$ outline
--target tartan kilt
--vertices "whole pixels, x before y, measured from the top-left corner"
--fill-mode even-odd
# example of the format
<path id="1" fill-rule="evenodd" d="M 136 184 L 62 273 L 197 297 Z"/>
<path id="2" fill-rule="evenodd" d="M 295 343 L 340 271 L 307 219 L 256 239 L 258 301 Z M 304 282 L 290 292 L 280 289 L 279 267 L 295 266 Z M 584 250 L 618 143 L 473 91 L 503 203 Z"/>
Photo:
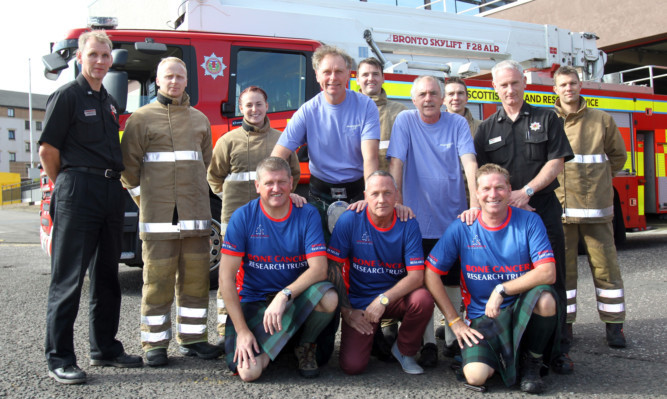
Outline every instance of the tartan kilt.
<path id="1" fill-rule="evenodd" d="M 282 330 L 271 335 L 264 330 L 263 318 L 270 301 L 252 302 L 242 302 L 241 307 L 248 327 L 252 332 L 260 348 L 260 352 L 255 354 L 256 356 L 262 353 L 268 354 L 271 360 L 275 359 L 286 344 L 297 332 L 327 291 L 334 288 L 332 283 L 324 281 L 312 285 L 290 303 L 288 304 L 282 319 Z M 233 361 L 236 348 L 236 333 L 232 319 L 228 317 L 225 333 L 225 341 L 226 361 L 230 370 L 236 371 L 237 363 Z"/>
<path id="2" fill-rule="evenodd" d="M 515 384 L 518 372 L 518 363 L 521 340 L 528 324 L 534 308 L 542 292 L 549 292 L 558 300 L 555 290 L 549 285 L 539 285 L 524 293 L 511 305 L 501 310 L 500 314 L 495 320 L 484 315 L 472 320 L 470 327 L 479 331 L 484 337 L 480 344 L 469 347 L 464 344 L 462 355 L 464 366 L 469 363 L 480 362 L 488 365 L 499 372 L 506 386 L 511 386 Z M 560 352 L 559 343 L 560 328 L 556 328 L 544 354 L 544 358 L 548 359 Z"/>

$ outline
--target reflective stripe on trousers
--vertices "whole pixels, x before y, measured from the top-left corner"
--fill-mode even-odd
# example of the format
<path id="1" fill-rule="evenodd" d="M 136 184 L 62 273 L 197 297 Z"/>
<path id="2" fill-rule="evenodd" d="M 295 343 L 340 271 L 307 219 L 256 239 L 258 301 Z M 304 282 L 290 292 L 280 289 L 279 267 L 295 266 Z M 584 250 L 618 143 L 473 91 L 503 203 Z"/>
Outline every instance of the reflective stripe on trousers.
<path id="1" fill-rule="evenodd" d="M 177 312 L 178 316 L 182 317 L 195 318 L 206 318 L 207 316 L 207 310 L 209 309 L 203 308 L 197 308 L 181 307 L 177 307 Z"/>
<path id="2" fill-rule="evenodd" d="M 624 303 L 614 304 L 609 304 L 598 302 L 597 301 L 597 306 L 599 311 L 601 311 L 611 313 L 621 313 L 625 311 L 625 308 Z"/>
<path id="3" fill-rule="evenodd" d="M 607 208 L 599 209 L 595 209 L 573 208 L 564 208 L 563 215 L 567 217 L 590 218 L 604 217 L 613 215 L 614 210 L 613 205 Z"/>
<path id="4" fill-rule="evenodd" d="M 187 324 L 179 323 L 178 326 L 178 330 L 179 334 L 204 334 L 206 331 L 207 326 L 204 324 Z"/>
<path id="5" fill-rule="evenodd" d="M 624 296 L 624 289 L 604 289 L 596 288 L 596 296 L 604 298 L 623 298 Z"/>
<path id="6" fill-rule="evenodd" d="M 141 318 L 141 324 L 143 324 L 149 326 L 158 326 L 166 324 L 170 319 L 170 314 L 166 314 L 164 315 L 150 316 L 146 316 L 142 315 Z"/>
<path id="7" fill-rule="evenodd" d="M 139 223 L 140 232 L 151 233 L 177 233 L 183 231 L 209 230 L 211 226 L 210 220 L 180 220 L 178 224 L 166 223 Z"/>
<path id="8" fill-rule="evenodd" d="M 172 329 L 168 329 L 168 330 L 160 332 L 151 332 L 141 331 L 141 342 L 148 342 L 152 343 L 166 340 L 170 340 L 172 335 L 171 330 Z"/>

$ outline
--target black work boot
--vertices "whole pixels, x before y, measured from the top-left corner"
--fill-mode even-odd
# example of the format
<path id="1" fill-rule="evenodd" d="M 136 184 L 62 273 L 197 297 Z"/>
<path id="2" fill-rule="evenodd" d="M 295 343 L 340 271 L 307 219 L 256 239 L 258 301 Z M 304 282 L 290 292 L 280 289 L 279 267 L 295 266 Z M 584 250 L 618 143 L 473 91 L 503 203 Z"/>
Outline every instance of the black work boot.
<path id="1" fill-rule="evenodd" d="M 543 392 L 545 387 L 540 375 L 540 371 L 543 366 L 543 356 L 535 357 L 526 352 L 521 355 L 521 375 L 522 375 L 520 387 L 521 391 L 533 394 L 538 394 Z"/>
<path id="2" fill-rule="evenodd" d="M 606 323 L 606 338 L 608 346 L 614 348 L 626 348 L 626 341 L 623 330 L 623 323 Z"/>
<path id="3" fill-rule="evenodd" d="M 183 355 L 189 356 L 195 356 L 201 359 L 215 359 L 221 356 L 222 352 L 223 352 L 221 348 L 215 345 L 210 344 L 207 342 L 196 342 L 198 343 L 186 344 L 180 345 L 179 350 Z"/>

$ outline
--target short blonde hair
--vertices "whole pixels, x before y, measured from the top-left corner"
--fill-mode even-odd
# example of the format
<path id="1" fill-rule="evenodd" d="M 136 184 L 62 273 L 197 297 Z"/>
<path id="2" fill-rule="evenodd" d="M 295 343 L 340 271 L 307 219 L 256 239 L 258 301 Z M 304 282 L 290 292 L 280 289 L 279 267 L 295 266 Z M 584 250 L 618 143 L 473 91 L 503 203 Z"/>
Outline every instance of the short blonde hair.
<path id="1" fill-rule="evenodd" d="M 160 68 L 169 63 L 176 63 L 182 65 L 185 70 L 187 73 L 187 68 L 185 62 L 179 58 L 171 56 L 172 57 L 167 57 L 162 59 L 158 65 L 157 68 L 157 72 L 159 75 Z"/>
<path id="2" fill-rule="evenodd" d="M 112 42 L 104 30 L 91 30 L 93 31 L 88 31 L 81 34 L 78 39 L 78 50 L 81 54 L 85 49 L 86 43 L 90 38 L 94 38 L 97 42 L 108 45 L 110 51 L 113 50 L 113 46 Z"/>
<path id="3" fill-rule="evenodd" d="M 290 167 L 286 160 L 282 158 L 273 156 L 266 158 L 259 162 L 256 168 L 256 181 L 261 182 L 261 178 L 265 171 L 269 171 L 273 172 L 280 171 L 285 171 L 288 177 L 288 178 L 292 176 Z"/>
<path id="4" fill-rule="evenodd" d="M 510 175 L 508 171 L 504 168 L 496 164 L 489 163 L 482 166 L 477 170 L 476 175 L 476 183 L 479 184 L 480 177 L 487 175 L 495 174 L 499 174 L 503 176 L 507 182 L 508 186 L 511 186 L 510 179 Z"/>

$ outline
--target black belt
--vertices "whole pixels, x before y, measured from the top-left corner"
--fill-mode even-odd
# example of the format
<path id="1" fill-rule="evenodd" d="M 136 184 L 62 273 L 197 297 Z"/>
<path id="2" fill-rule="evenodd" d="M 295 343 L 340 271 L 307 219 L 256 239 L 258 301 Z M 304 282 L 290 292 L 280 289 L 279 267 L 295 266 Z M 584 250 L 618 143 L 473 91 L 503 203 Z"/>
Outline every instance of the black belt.
<path id="1" fill-rule="evenodd" d="M 121 172 L 110 169 L 106 169 L 87 167 L 68 167 L 63 170 L 77 171 L 92 174 L 104 177 L 108 179 L 119 180 L 121 176 Z"/>
<path id="2" fill-rule="evenodd" d="M 310 187 L 316 191 L 323 194 L 330 195 L 334 199 L 351 199 L 355 197 L 360 193 L 363 193 L 365 184 L 363 177 L 356 181 L 345 183 L 328 183 L 311 175 L 310 178 Z"/>

